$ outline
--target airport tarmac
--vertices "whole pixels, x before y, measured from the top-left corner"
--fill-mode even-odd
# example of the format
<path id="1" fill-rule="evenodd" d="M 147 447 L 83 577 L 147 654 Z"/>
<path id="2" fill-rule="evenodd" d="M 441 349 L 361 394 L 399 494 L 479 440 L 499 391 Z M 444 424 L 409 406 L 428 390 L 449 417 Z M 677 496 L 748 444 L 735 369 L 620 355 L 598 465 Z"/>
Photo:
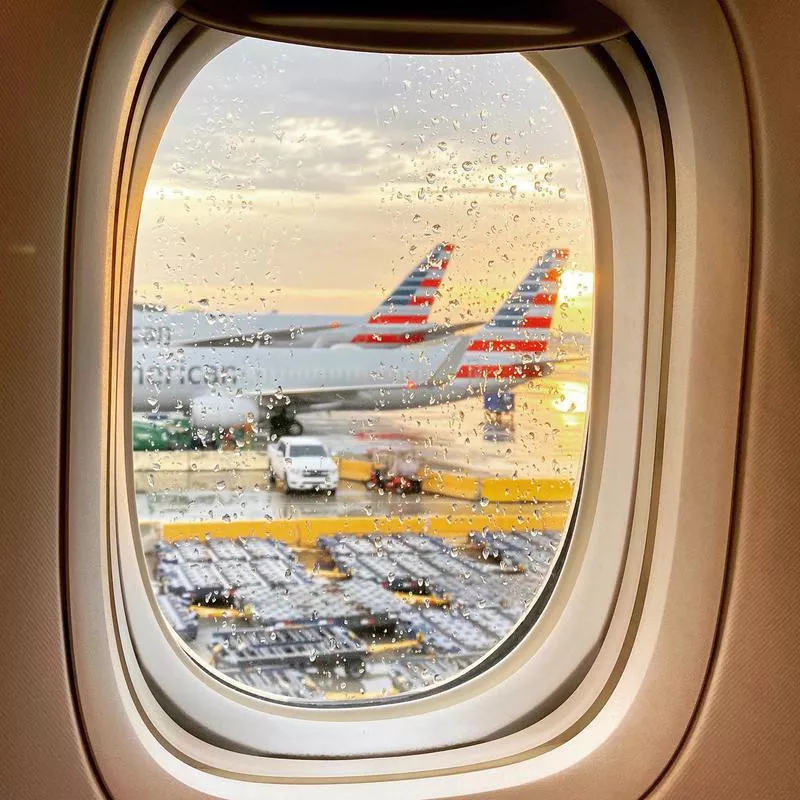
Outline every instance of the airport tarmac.
<path id="1" fill-rule="evenodd" d="M 136 507 L 154 586 L 178 631 L 188 626 L 187 646 L 206 664 L 212 663 L 233 681 L 270 694 L 313 700 L 374 698 L 421 689 L 449 678 L 480 658 L 517 624 L 544 585 L 561 539 L 563 522 L 544 532 L 522 526 L 510 535 L 493 530 L 492 519 L 517 515 L 520 521 L 547 510 L 566 511 L 568 503 L 503 503 L 453 498 L 426 493 L 403 496 L 369 491 L 361 481 L 342 480 L 336 494 L 287 494 L 268 480 L 265 436 L 248 448 L 197 453 L 136 453 Z M 562 364 L 556 373 L 517 390 L 514 415 L 504 420 L 509 435 L 494 441 L 480 397 L 447 406 L 368 414 L 335 411 L 300 415 L 306 435 L 318 437 L 341 458 L 364 459 L 381 451 L 412 448 L 427 466 L 485 479 L 496 477 L 576 479 L 583 449 L 588 364 Z M 303 519 L 333 517 L 398 518 L 402 533 L 363 540 L 339 533 L 289 548 L 267 537 L 252 545 L 245 539 L 193 540 L 180 551 L 160 539 L 163 522 L 223 522 Z M 404 531 L 402 518 L 451 516 L 483 518 L 476 528 L 447 539 Z M 511 549 L 498 561 L 496 550 L 515 542 L 521 546 L 514 564 Z M 188 564 L 219 545 L 209 563 Z M 271 546 L 277 548 L 277 568 L 265 556 Z M 328 652 L 331 641 L 342 639 L 345 650 Z M 479 543 L 481 536 L 497 537 L 488 549 Z M 412 586 L 395 586 L 403 574 Z"/>
<path id="2" fill-rule="evenodd" d="M 165 522 L 259 520 L 346 516 L 351 517 L 370 517 L 436 515 L 475 513 L 530 514 L 530 503 L 494 503 L 478 500 L 465 500 L 421 493 L 404 496 L 369 491 L 361 484 L 345 481 L 335 496 L 319 495 L 313 493 L 285 495 L 280 489 L 268 488 L 258 491 L 249 491 L 225 488 L 212 491 L 200 489 L 166 490 L 136 493 L 137 514 L 140 520 Z M 537 510 L 546 510 L 564 505 L 557 503 L 538 503 Z"/>
<path id="3" fill-rule="evenodd" d="M 486 419 L 481 396 L 455 403 L 398 411 L 358 413 L 334 411 L 300 415 L 306 434 L 322 438 L 335 453 L 359 455 L 376 448 L 412 447 L 430 464 L 460 467 L 479 475 L 534 477 L 561 477 L 573 480 L 580 464 L 588 399 L 588 358 L 586 362 L 568 362 L 559 364 L 553 374 L 516 389 L 512 437 L 492 441 L 484 436 Z"/>
<path id="4" fill-rule="evenodd" d="M 586 416 L 588 363 L 565 363 L 552 375 L 517 389 L 512 433 L 505 441 L 493 441 L 484 437 L 486 418 L 480 397 L 455 404 L 403 411 L 367 414 L 335 411 L 301 415 L 307 435 L 320 437 L 336 455 L 364 457 L 372 451 L 412 448 L 430 466 L 461 471 L 480 477 L 490 476 L 532 478 L 551 477 L 574 480 L 580 465 Z M 149 466 L 135 476 L 137 513 L 141 521 L 272 519 L 323 516 L 399 516 L 493 511 L 480 501 L 462 500 L 426 494 L 403 496 L 367 491 L 362 484 L 343 480 L 335 497 L 316 493 L 288 495 L 269 485 L 266 454 L 258 451 L 266 445 L 266 438 L 256 442 L 243 468 L 234 470 L 219 464 L 199 470 L 190 457 L 191 468 L 178 472 L 161 469 L 170 454 L 150 454 Z M 502 513 L 529 510 L 529 506 L 502 503 Z"/>
<path id="5" fill-rule="evenodd" d="M 481 658 L 518 623 L 544 586 L 561 541 L 558 531 L 505 534 L 477 531 L 457 541 L 424 534 L 401 534 L 363 538 L 344 535 L 323 536 L 312 548 L 295 548 L 267 538 L 192 540 L 160 544 L 152 561 L 154 591 L 171 625 L 201 661 L 219 669 L 234 682 L 282 696 L 319 700 L 374 698 L 422 688 L 449 677 Z"/>

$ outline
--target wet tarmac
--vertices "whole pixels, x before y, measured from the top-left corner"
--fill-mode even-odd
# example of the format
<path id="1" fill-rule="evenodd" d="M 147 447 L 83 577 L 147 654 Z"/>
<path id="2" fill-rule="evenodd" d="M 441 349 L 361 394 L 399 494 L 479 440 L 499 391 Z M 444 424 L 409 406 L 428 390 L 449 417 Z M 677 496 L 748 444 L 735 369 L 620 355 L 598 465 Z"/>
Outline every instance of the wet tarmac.
<path id="1" fill-rule="evenodd" d="M 379 547 L 375 536 L 362 544 L 349 537 L 326 537 L 309 551 L 285 549 L 279 569 L 267 568 L 261 549 L 232 562 L 215 553 L 209 567 L 225 573 L 196 596 L 196 573 L 187 574 L 186 595 L 158 535 L 159 525 L 142 524 L 142 536 L 160 604 L 170 604 L 168 618 L 199 660 L 213 665 L 230 680 L 262 693 L 316 701 L 375 698 L 424 689 L 449 679 L 490 651 L 522 618 L 544 585 L 561 539 L 561 530 L 515 535 L 522 545 L 515 563 L 512 550 L 498 560 L 494 544 L 488 548 L 479 541 L 486 531 L 475 531 L 457 541 L 399 534 Z M 488 426 L 481 399 L 411 411 L 364 414 L 330 412 L 301 415 L 306 434 L 321 438 L 335 454 L 360 458 L 379 451 L 411 448 L 428 465 L 467 472 L 476 476 L 576 478 L 581 463 L 586 419 L 588 363 L 568 363 L 551 376 L 517 390 L 515 411 L 497 427 Z M 462 500 L 425 494 L 403 496 L 367 490 L 363 483 L 343 480 L 335 496 L 314 493 L 289 495 L 269 484 L 264 440 L 255 442 L 252 449 L 231 453 L 177 454 L 169 466 L 170 454 L 143 454 L 136 477 L 136 509 L 141 523 L 196 520 L 223 521 L 349 516 L 367 517 L 463 514 L 530 514 L 532 504 Z M 422 598 L 389 590 L 405 569 L 421 588 L 430 580 L 433 587 Z M 218 597 L 227 597 L 234 617 L 204 618 L 194 613 L 206 606 L 216 615 Z M 310 653 L 302 659 L 283 657 L 283 638 L 292 637 L 292 653 L 301 639 Z M 355 652 L 355 662 L 340 650 L 328 654 L 325 648 L 335 637 Z M 502 548 L 515 537 L 500 536 L 495 545 Z M 244 539 L 227 547 L 247 547 Z M 378 620 L 363 628 L 362 619 Z M 240 583 L 248 576 L 255 586 Z M 538 511 L 553 507 L 537 503 Z"/>
<path id="2" fill-rule="evenodd" d="M 500 429 L 488 427 L 481 397 L 450 404 L 425 408 L 357 415 L 343 412 L 302 415 L 306 435 L 323 437 L 333 450 L 345 453 L 364 453 L 370 450 L 409 447 L 417 451 L 427 463 L 466 470 L 473 474 L 507 477 L 557 477 L 573 479 L 578 472 L 582 452 L 588 395 L 588 361 L 561 364 L 553 374 L 515 390 L 515 410 L 502 421 Z"/>
<path id="3" fill-rule="evenodd" d="M 321 438 L 335 454 L 363 457 L 370 453 L 412 448 L 430 466 L 463 471 L 477 476 L 526 477 L 555 477 L 573 480 L 577 474 L 582 456 L 586 410 L 587 365 L 570 363 L 546 379 L 541 379 L 516 391 L 516 411 L 504 420 L 500 429 L 486 427 L 487 418 L 480 398 L 449 405 L 398 412 L 364 413 L 326 412 L 301 415 L 306 434 Z M 484 512 L 488 509 L 477 502 L 421 494 L 404 496 L 367 491 L 363 484 L 343 480 L 335 497 L 322 493 L 286 494 L 267 481 L 266 456 L 254 455 L 249 470 L 235 472 L 214 467 L 214 471 L 174 473 L 152 471 L 137 481 L 137 511 L 140 520 L 159 521 L 266 519 L 319 516 L 380 516 Z M 504 503 L 495 510 L 504 512 L 523 511 L 525 506 Z M 266 441 L 255 442 L 256 451 L 266 445 Z"/>

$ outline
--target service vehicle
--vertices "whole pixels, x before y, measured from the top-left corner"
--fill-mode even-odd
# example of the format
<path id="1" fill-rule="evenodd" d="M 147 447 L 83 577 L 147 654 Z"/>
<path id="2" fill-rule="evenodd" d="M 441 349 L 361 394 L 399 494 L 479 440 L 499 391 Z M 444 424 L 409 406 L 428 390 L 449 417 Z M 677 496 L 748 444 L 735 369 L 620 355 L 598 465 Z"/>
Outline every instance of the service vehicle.
<path id="1" fill-rule="evenodd" d="M 283 436 L 274 443 L 269 444 L 267 450 L 270 479 L 272 483 L 279 482 L 283 485 L 285 493 L 304 490 L 324 491 L 334 495 L 337 491 L 339 474 L 338 467 L 327 447 L 318 439 L 311 437 L 298 437 Z"/>
<path id="2" fill-rule="evenodd" d="M 141 418 L 135 418 L 132 423 L 132 446 L 134 451 L 156 451 L 189 450 L 195 446 L 195 440 L 192 429 L 191 421 L 184 417 L 175 418 L 164 415 L 151 415 Z"/>

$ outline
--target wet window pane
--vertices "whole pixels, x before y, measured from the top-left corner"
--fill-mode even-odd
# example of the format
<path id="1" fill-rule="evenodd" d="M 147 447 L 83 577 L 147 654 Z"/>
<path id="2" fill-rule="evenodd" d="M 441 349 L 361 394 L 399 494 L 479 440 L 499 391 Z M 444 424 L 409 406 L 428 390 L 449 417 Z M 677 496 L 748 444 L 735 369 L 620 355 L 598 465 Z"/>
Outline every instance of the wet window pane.
<path id="1" fill-rule="evenodd" d="M 491 653 L 527 614 L 545 586 L 559 552 L 582 456 L 587 406 L 593 291 L 592 233 L 578 144 L 560 101 L 540 74 L 520 55 L 434 57 L 363 54 L 245 40 L 219 55 L 200 72 L 172 114 L 149 176 L 139 227 L 134 285 L 132 353 L 133 464 L 140 535 L 161 611 L 194 656 L 248 689 L 288 698 L 318 701 L 371 700 L 418 691 L 448 681 Z"/>

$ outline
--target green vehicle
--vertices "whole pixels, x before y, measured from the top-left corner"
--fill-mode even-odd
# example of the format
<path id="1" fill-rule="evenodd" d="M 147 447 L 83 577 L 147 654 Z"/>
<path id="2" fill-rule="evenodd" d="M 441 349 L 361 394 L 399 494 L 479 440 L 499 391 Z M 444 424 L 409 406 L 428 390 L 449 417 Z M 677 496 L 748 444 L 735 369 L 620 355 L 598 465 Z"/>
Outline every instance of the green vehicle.
<path id="1" fill-rule="evenodd" d="M 151 417 L 152 418 L 134 419 L 132 426 L 133 451 L 157 451 L 188 450 L 193 449 L 194 445 L 191 422 L 187 419 L 177 418 Z"/>

